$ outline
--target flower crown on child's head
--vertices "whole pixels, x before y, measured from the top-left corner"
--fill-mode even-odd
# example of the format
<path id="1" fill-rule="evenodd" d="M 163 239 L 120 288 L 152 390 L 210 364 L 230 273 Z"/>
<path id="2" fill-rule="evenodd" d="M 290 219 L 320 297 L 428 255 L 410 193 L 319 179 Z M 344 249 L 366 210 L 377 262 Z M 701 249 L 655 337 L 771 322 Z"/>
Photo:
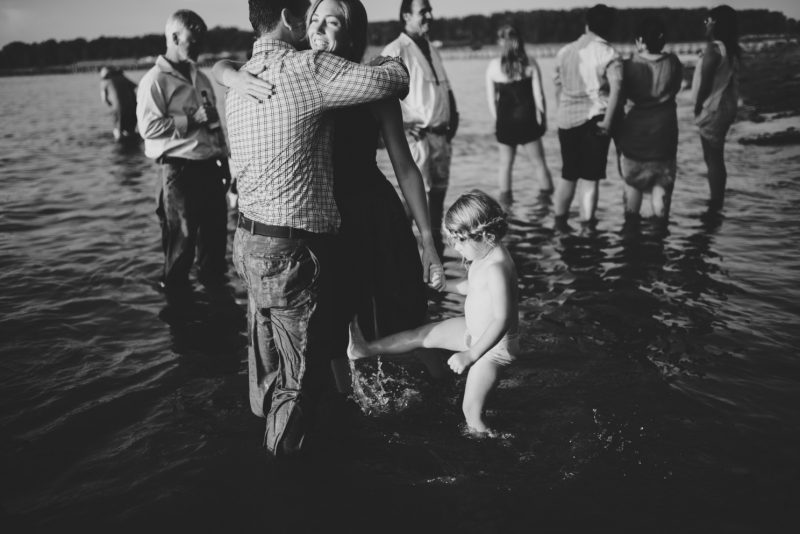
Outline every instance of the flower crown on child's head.
<path id="1" fill-rule="evenodd" d="M 480 241 L 484 239 L 491 244 L 498 241 L 505 235 L 508 229 L 507 216 L 498 203 L 484 192 L 476 189 L 460 196 L 448 210 L 445 219 L 445 230 L 451 237 L 463 240 L 469 238 Z"/>

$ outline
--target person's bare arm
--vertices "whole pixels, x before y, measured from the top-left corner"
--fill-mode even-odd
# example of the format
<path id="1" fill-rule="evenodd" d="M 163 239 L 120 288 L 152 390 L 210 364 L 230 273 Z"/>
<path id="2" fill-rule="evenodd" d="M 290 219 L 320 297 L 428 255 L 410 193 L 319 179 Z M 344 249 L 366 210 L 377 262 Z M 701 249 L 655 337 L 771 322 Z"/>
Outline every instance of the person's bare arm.
<path id="1" fill-rule="evenodd" d="M 607 108 L 603 119 L 598 125 L 598 129 L 605 135 L 610 135 L 610 133 L 613 121 L 616 116 L 621 99 L 622 85 L 622 65 L 620 59 L 615 59 L 610 62 L 606 69 L 606 74 L 609 85 L 609 95 Z"/>
<path id="2" fill-rule="evenodd" d="M 457 109 L 455 98 L 453 91 L 449 89 L 448 95 L 450 115 L 450 119 L 448 124 L 448 128 L 446 136 L 448 141 L 451 141 L 456 135 L 460 122 L 460 116 Z"/>
<path id="3" fill-rule="evenodd" d="M 212 70 L 212 75 L 217 83 L 229 88 L 242 97 L 254 103 L 261 103 L 265 100 L 270 99 L 275 93 L 275 85 L 268 81 L 257 77 L 266 69 L 263 65 L 251 72 L 241 68 L 244 64 L 240 62 L 236 62 L 229 60 L 220 60 L 213 65 Z"/>
<path id="4" fill-rule="evenodd" d="M 701 70 L 699 86 L 697 92 L 697 97 L 694 106 L 694 113 L 695 117 L 701 113 L 704 101 L 710 96 L 716 71 L 722 58 L 716 46 L 712 43 L 708 43 L 703 55 L 701 63 Z"/>
<path id="5" fill-rule="evenodd" d="M 532 76 L 533 92 L 537 103 L 540 103 L 541 107 L 541 119 L 542 131 L 547 131 L 547 112 L 546 99 L 544 93 L 540 67 L 536 61 L 532 59 Z"/>
<path id="6" fill-rule="evenodd" d="M 557 111 L 560 105 L 560 101 L 562 89 L 562 84 L 560 76 L 560 68 L 558 62 L 559 58 L 557 56 L 556 60 L 556 64 L 554 70 L 554 76 L 555 96 L 555 100 Z"/>
<path id="7" fill-rule="evenodd" d="M 670 83 L 670 93 L 674 98 L 680 91 L 683 84 L 683 65 L 677 56 L 673 56 L 671 59 L 675 66 L 675 70 L 673 74 L 673 77 Z"/>
<path id="8" fill-rule="evenodd" d="M 104 80 L 101 84 L 101 101 L 105 103 L 106 105 L 111 106 L 112 104 L 109 98 L 108 94 L 108 90 L 109 82 Z"/>
<path id="9" fill-rule="evenodd" d="M 485 76 L 485 87 L 488 107 L 491 115 L 494 120 L 497 120 L 496 99 L 497 98 L 495 85 L 493 77 L 494 66 L 494 59 L 487 68 Z"/>
<path id="10" fill-rule="evenodd" d="M 380 126 L 382 136 L 401 190 L 422 239 L 423 251 L 422 249 L 423 278 L 426 283 L 431 282 L 431 273 L 438 269 L 443 271 L 441 261 L 436 251 L 432 234 L 424 183 L 420 172 L 412 157 L 403 129 L 402 115 L 398 99 L 387 99 L 376 103 L 371 106 Z M 444 289 L 444 277 L 440 278 L 439 285 L 435 289 Z"/>
<path id="11" fill-rule="evenodd" d="M 489 293 L 493 317 L 491 321 L 484 331 L 468 350 L 457 353 L 448 359 L 448 365 L 455 372 L 460 374 L 498 343 L 510 328 L 512 324 L 513 304 L 513 293 L 508 275 L 502 265 L 497 264 L 488 266 L 485 274 Z"/>

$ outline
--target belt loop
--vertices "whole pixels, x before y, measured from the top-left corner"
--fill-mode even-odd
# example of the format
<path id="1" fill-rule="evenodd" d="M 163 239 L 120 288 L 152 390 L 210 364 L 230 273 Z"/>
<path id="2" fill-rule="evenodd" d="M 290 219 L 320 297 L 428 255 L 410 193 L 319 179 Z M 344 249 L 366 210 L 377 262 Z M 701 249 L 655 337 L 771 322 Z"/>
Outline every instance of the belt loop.
<path id="1" fill-rule="evenodd" d="M 245 217 L 240 213 L 239 216 L 239 220 L 237 226 L 251 233 L 252 235 L 252 221 L 251 221 Z"/>

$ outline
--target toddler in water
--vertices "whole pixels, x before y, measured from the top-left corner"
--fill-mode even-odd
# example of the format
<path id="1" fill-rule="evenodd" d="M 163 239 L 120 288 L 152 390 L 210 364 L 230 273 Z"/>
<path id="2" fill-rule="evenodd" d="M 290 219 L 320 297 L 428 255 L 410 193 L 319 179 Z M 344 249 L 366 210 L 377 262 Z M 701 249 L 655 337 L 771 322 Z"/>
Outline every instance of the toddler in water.
<path id="1" fill-rule="evenodd" d="M 465 279 L 447 281 L 442 274 L 432 277 L 431 285 L 440 290 L 456 292 L 466 295 L 463 316 L 425 325 L 369 342 L 365 340 L 355 321 L 351 322 L 348 355 L 353 360 L 380 355 L 402 355 L 419 348 L 435 348 L 456 351 L 448 360 L 449 367 L 458 374 L 468 370 L 462 409 L 471 433 L 494 436 L 495 432 L 489 428 L 483 418 L 484 407 L 487 397 L 497 386 L 502 370 L 516 359 L 518 348 L 518 335 L 517 274 L 513 260 L 501 241 L 508 228 L 504 213 L 498 203 L 482 191 L 474 190 L 459 197 L 447 211 L 444 222 L 445 230 L 455 249 L 464 259 L 467 266 L 467 275 Z"/>

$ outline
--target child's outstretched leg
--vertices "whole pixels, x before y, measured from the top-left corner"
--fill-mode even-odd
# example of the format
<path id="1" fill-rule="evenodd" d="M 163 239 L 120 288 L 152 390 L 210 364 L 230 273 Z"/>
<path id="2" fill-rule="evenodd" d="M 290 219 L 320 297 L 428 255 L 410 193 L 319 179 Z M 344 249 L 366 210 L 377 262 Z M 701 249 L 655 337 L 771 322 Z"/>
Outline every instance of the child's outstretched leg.
<path id="1" fill-rule="evenodd" d="M 349 358 L 353 360 L 380 355 L 399 355 L 410 354 L 413 350 L 421 348 L 437 348 L 455 351 L 466 350 L 465 340 L 466 326 L 464 317 L 455 317 L 440 322 L 427 324 L 414 329 L 395 334 L 370 342 L 366 341 L 355 320 L 350 323 L 350 340 L 347 352 Z"/>
<path id="2" fill-rule="evenodd" d="M 491 429 L 487 426 L 483 418 L 484 406 L 489 395 L 495 388 L 500 378 L 500 367 L 488 358 L 482 356 L 471 366 L 467 377 L 462 408 L 468 426 L 471 432 L 480 433 L 492 433 Z"/>

